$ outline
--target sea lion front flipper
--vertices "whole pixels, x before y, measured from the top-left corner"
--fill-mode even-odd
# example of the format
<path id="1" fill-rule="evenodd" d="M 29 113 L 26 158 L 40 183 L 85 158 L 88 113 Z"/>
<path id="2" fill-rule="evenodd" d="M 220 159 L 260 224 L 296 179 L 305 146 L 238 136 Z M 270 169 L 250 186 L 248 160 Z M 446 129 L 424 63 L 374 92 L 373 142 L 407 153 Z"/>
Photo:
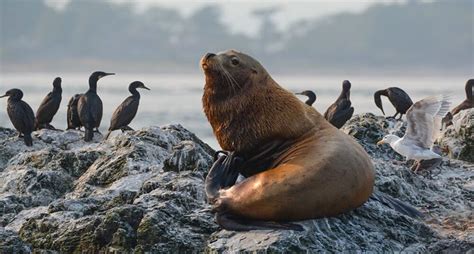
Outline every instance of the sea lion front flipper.
<path id="1" fill-rule="evenodd" d="M 251 220 L 239 218 L 233 216 L 226 213 L 217 213 L 216 216 L 216 221 L 223 229 L 235 231 L 265 230 L 273 229 L 286 230 L 302 231 L 305 229 L 301 225 L 293 223 L 284 222 L 264 221 Z"/>
<path id="2" fill-rule="evenodd" d="M 206 194 L 210 202 L 214 203 L 217 198 L 219 194 L 220 189 L 229 187 L 235 184 L 239 174 L 238 167 L 242 164 L 243 160 L 235 155 L 235 153 L 231 152 L 218 151 L 215 156 L 215 161 L 206 177 L 205 183 L 206 189 Z M 224 154 L 220 156 L 219 154 Z"/>

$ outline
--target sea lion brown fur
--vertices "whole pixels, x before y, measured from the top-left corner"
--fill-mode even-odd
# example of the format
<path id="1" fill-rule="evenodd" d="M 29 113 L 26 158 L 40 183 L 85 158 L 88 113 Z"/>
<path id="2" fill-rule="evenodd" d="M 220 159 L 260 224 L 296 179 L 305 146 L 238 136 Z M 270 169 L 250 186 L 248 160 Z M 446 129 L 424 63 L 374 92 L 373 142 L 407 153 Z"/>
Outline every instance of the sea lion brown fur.
<path id="1" fill-rule="evenodd" d="M 277 84 L 258 61 L 247 55 L 230 49 L 217 55 L 208 53 L 201 60 L 201 65 L 204 71 L 206 82 L 202 99 L 204 111 L 213 129 L 215 135 L 222 149 L 230 151 L 242 158 L 243 163 L 235 168 L 247 179 L 235 184 L 235 173 L 230 181 L 221 178 L 226 177 L 219 167 L 211 169 L 205 183 L 209 186 L 216 186 L 217 181 L 228 181 L 217 190 L 208 186 L 207 195 L 217 211 L 218 221 L 224 228 L 236 229 L 234 222 L 220 220 L 219 216 L 226 215 L 241 221 L 277 221 L 282 222 L 293 221 L 338 215 L 358 207 L 367 201 L 373 190 L 374 180 L 374 167 L 367 153 L 354 139 L 334 127 L 319 113 L 312 107 L 306 105 L 291 93 Z"/>

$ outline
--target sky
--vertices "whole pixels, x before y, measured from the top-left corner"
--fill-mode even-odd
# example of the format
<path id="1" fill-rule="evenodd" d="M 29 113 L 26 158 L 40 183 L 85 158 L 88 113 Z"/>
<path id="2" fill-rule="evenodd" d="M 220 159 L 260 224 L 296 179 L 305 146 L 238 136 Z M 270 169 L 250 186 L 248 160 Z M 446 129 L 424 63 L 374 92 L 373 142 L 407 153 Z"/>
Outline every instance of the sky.
<path id="1" fill-rule="evenodd" d="M 165 0 L 106 0 L 113 2 L 122 3 L 126 2 L 135 4 L 138 11 L 142 11 L 151 6 L 158 6 L 170 8 L 178 10 L 182 15 L 187 16 L 197 9 L 207 5 L 216 4 L 220 6 L 223 10 L 222 21 L 230 26 L 233 32 L 246 34 L 251 36 L 257 33 L 259 26 L 258 20 L 252 15 L 252 11 L 259 9 L 276 7 L 278 10 L 274 17 L 274 21 L 279 29 L 283 29 L 290 24 L 296 21 L 306 19 L 315 19 L 341 12 L 359 12 L 363 11 L 375 3 L 382 3 L 405 2 L 405 0 L 315 0 L 311 1 L 293 0 L 227 0 L 216 1 L 204 0 L 199 1 Z M 60 8 L 64 7 L 69 0 L 46 0 L 47 4 Z"/>

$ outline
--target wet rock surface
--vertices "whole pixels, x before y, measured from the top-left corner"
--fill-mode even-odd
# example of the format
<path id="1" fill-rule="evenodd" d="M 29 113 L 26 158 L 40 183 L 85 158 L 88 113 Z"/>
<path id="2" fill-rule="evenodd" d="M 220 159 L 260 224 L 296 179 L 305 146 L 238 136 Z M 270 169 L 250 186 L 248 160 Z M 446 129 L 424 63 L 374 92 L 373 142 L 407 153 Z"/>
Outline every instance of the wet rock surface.
<path id="1" fill-rule="evenodd" d="M 243 251 L 272 252 L 361 251 L 384 252 L 392 251 L 421 252 L 449 251 L 462 253 L 474 248 L 473 206 L 474 192 L 474 164 L 446 157 L 437 169 L 413 174 L 403 159 L 388 147 L 377 147 L 375 143 L 390 131 L 402 135 L 405 127 L 401 122 L 367 114 L 355 116 L 341 129 L 357 139 L 371 155 L 377 170 L 376 188 L 416 207 L 426 215 L 424 219 L 411 219 L 375 201 L 370 201 L 354 211 L 336 217 L 298 222 L 306 229 L 301 232 L 290 231 L 260 230 L 248 232 L 233 232 L 219 229 L 204 194 L 204 178 L 212 163 L 213 150 L 194 135 L 179 125 L 149 128 L 117 135 L 104 142 L 98 134 L 93 143 L 84 143 L 80 131 L 55 131 L 45 130 L 34 133 L 34 146 L 30 148 L 23 145 L 12 130 L 0 128 L 0 232 L 0 253 L 56 252 L 61 253 L 134 252 L 138 253 L 201 252 L 234 252 Z"/>

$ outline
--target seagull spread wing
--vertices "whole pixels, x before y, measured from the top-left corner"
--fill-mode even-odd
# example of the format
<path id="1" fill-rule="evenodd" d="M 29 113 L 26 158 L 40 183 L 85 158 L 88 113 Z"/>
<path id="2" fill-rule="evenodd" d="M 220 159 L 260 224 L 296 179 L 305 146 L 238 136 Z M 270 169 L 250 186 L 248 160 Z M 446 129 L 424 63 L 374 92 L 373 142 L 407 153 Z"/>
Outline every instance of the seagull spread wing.
<path id="1" fill-rule="evenodd" d="M 406 114 L 407 120 L 407 130 L 403 138 L 403 142 L 414 144 L 422 148 L 430 149 L 439 131 L 441 118 L 449 111 L 450 103 L 447 96 L 441 95 L 436 96 L 431 96 L 417 102 L 410 107 Z"/>

